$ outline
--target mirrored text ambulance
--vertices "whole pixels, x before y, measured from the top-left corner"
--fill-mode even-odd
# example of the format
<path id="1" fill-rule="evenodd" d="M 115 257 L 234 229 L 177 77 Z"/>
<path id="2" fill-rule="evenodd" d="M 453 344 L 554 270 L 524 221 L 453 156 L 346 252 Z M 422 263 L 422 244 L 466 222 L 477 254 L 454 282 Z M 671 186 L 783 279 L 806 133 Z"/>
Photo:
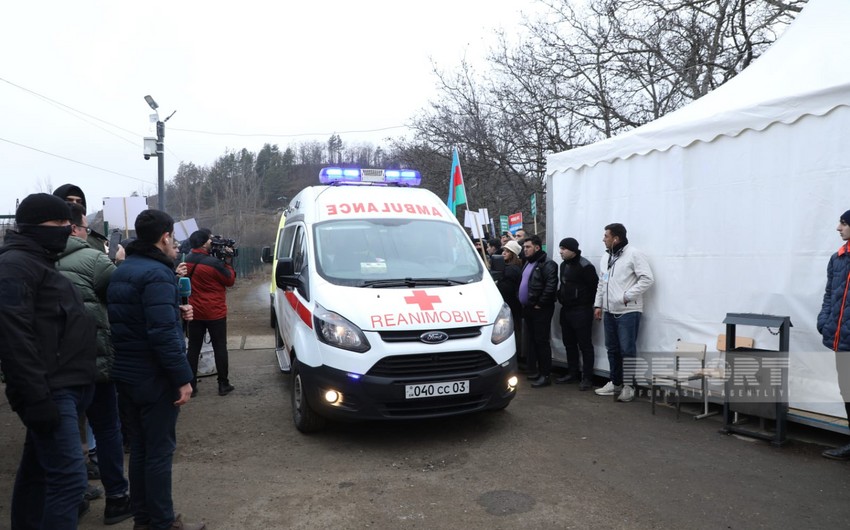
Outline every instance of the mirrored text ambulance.
<path id="1" fill-rule="evenodd" d="M 272 303 L 278 345 L 276 349 L 281 370 L 291 373 L 291 396 L 295 426 L 304 433 L 321 428 L 326 419 L 408 419 L 438 417 L 506 407 L 516 392 L 516 356 L 511 315 L 483 263 L 456 218 L 435 194 L 417 187 L 421 178 L 417 171 L 400 170 L 324 168 L 319 176 L 323 185 L 306 188 L 293 198 L 282 220 L 274 252 L 276 285 Z"/>

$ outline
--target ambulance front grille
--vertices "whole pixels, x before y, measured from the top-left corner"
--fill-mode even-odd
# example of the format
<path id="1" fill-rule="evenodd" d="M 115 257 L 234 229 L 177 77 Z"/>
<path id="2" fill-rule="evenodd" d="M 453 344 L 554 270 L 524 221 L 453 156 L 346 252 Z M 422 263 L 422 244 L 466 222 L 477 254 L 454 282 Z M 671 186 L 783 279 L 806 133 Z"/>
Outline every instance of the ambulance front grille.
<path id="1" fill-rule="evenodd" d="M 421 342 L 420 336 L 432 330 L 404 330 L 406 331 L 382 331 L 378 333 L 384 342 Z M 449 337 L 445 340 L 450 340 L 477 337 L 481 335 L 481 326 L 466 327 L 438 330 L 433 331 L 444 331 Z"/>
<path id="2" fill-rule="evenodd" d="M 457 374 L 476 373 L 496 366 L 495 361 L 485 351 L 461 351 L 457 352 L 448 352 L 392 356 L 382 359 L 374 365 L 367 375 L 382 377 L 418 377 L 445 376 Z"/>

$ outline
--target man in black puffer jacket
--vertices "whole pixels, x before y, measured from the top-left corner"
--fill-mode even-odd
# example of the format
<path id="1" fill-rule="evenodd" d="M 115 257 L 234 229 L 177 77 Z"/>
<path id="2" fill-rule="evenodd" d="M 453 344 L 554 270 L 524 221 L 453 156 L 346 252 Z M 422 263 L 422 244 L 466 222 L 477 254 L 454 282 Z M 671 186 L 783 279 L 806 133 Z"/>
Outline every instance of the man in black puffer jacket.
<path id="1" fill-rule="evenodd" d="M 562 262 L 560 266 L 560 285 L 557 299 L 561 304 L 560 321 L 563 343 L 565 347 L 569 371 L 564 377 L 556 379 L 556 383 L 571 383 L 579 380 L 579 375 L 581 371 L 581 382 L 578 388 L 583 391 L 591 389 L 595 356 L 592 340 L 593 306 L 598 285 L 598 277 L 595 267 L 586 259 L 582 257 L 578 241 L 573 238 L 564 238 L 559 245 Z M 581 369 L 579 365 L 579 350 L 581 354 Z"/>
<path id="2" fill-rule="evenodd" d="M 27 428 L 26 439 L 14 487 L 11 508 L 11 528 L 48 528 L 58 530 L 77 529 L 78 509 L 86 489 L 87 477 L 79 431 L 78 419 L 91 400 L 95 378 L 95 324 L 85 310 L 81 297 L 69 280 L 55 270 L 55 257 L 64 250 L 71 231 L 69 207 L 63 200 L 52 195 L 40 193 L 28 196 L 21 202 L 16 214 L 17 231 L 6 232 L 5 244 L 0 250 L 0 363 L 5 376 L 8 401 Z"/>
<path id="3" fill-rule="evenodd" d="M 529 357 L 529 369 L 536 363 L 537 372 L 527 377 L 533 381 L 531 387 L 536 388 L 551 385 L 550 377 L 552 364 L 550 338 L 551 322 L 553 316 L 558 282 L 558 266 L 554 261 L 550 260 L 542 249 L 542 242 L 538 235 L 530 235 L 523 242 L 523 251 L 526 259 L 519 290 L 519 299 L 523 306 L 523 317 L 529 337 L 527 342 L 530 346 Z"/>

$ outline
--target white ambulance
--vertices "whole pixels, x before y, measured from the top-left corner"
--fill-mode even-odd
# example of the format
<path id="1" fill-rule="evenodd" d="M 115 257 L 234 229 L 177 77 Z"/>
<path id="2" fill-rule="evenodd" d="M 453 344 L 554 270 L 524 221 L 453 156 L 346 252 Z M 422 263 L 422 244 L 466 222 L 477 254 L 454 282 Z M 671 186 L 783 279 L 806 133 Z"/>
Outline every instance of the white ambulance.
<path id="1" fill-rule="evenodd" d="M 306 433 L 321 428 L 327 419 L 410 419 L 438 417 L 506 407 L 515 394 L 518 381 L 512 316 L 469 238 L 445 204 L 432 192 L 414 187 L 422 180 L 417 170 L 323 168 L 320 173 L 321 185 L 306 188 L 293 198 L 282 219 L 274 253 L 266 259 L 276 262 L 272 311 L 277 341 L 276 353 L 282 371 L 291 373 L 291 400 L 296 428 Z"/>

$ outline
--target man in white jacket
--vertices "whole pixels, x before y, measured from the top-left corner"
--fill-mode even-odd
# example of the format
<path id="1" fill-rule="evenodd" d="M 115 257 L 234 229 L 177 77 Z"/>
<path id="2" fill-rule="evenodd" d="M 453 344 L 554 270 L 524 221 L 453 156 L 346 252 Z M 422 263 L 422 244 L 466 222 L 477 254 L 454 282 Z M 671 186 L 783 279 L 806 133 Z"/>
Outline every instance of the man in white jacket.
<path id="1" fill-rule="evenodd" d="M 629 245 L 626 228 L 620 222 L 606 225 L 603 240 L 608 253 L 602 257 L 599 269 L 601 273 L 594 305 L 594 319 L 603 320 L 606 347 L 609 361 L 611 380 L 603 387 L 595 391 L 597 395 L 608 396 L 619 394 L 618 400 L 624 402 L 632 401 L 635 396 L 633 383 L 634 373 L 627 374 L 628 384 L 624 384 L 624 359 L 630 359 L 626 364 L 626 368 L 633 367 L 637 352 L 636 345 L 643 305 L 643 294 L 654 282 L 652 271 L 646 257 L 640 252 Z"/>

